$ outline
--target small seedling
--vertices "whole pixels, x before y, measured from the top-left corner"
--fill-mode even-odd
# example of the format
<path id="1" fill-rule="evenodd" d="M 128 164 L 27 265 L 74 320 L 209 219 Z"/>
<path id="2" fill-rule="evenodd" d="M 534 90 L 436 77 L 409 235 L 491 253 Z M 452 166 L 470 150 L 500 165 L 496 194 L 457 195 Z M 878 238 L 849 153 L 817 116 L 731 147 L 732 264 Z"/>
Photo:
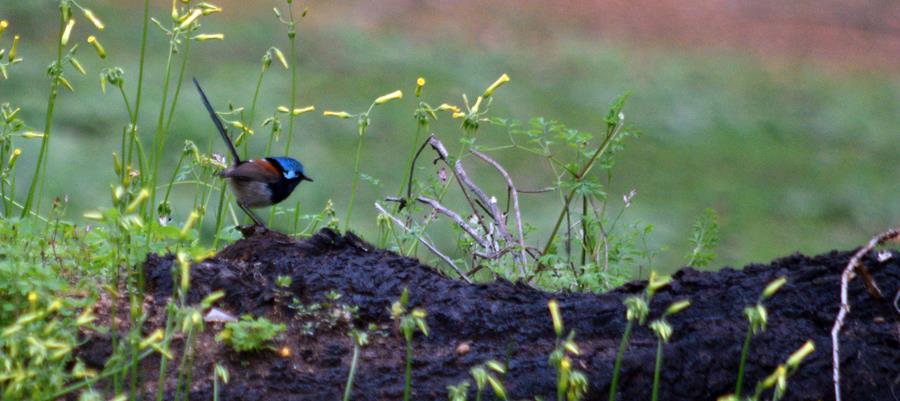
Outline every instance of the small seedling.
<path id="1" fill-rule="evenodd" d="M 216 337 L 217 340 L 224 342 L 238 352 L 254 351 L 269 347 L 272 340 L 279 334 L 286 330 L 286 325 L 273 323 L 263 317 L 255 318 L 249 315 L 243 315 L 240 322 L 231 322 L 226 324 L 225 329 L 220 332 Z"/>

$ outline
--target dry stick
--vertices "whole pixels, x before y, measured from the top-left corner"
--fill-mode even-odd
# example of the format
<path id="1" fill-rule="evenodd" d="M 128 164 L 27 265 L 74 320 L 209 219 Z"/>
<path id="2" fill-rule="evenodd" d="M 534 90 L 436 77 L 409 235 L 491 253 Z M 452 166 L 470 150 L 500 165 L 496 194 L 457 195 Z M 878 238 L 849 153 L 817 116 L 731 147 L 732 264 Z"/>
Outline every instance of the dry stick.
<path id="1" fill-rule="evenodd" d="M 423 196 L 419 196 L 417 200 L 422 203 L 428 204 L 430 206 L 436 211 L 450 218 L 483 247 L 487 249 L 491 249 L 489 242 L 483 238 L 468 224 L 464 221 L 460 215 L 442 205 L 441 203 L 434 199 Z"/>
<path id="2" fill-rule="evenodd" d="M 420 235 L 409 229 L 401 220 L 387 212 L 378 202 L 375 202 L 374 207 L 380 212 L 392 220 L 396 224 L 413 235 L 433 253 L 454 269 L 467 283 L 471 284 L 472 282 L 470 278 L 460 270 L 450 258 L 442 253 L 433 245 Z"/>
<path id="3" fill-rule="evenodd" d="M 525 273 L 524 266 L 527 260 L 525 249 L 526 246 L 524 240 L 523 227 L 518 197 L 518 191 L 507 171 L 497 162 L 485 154 L 473 149 L 469 149 L 472 154 L 490 164 L 503 176 L 507 183 L 509 196 L 512 198 L 512 206 L 514 211 L 517 227 L 520 250 L 520 262 L 519 267 L 521 279 L 525 280 Z"/>
<path id="4" fill-rule="evenodd" d="M 478 222 L 487 234 L 491 231 L 478 213 L 476 202 L 471 199 L 458 173 L 455 169 L 451 168 L 450 170 L 459 186 L 461 191 L 465 198 Z M 429 144 L 438 154 L 440 159 L 449 167 L 452 167 L 450 165 L 448 153 L 442 142 L 436 138 L 435 134 L 431 134 L 425 143 Z M 482 209 L 489 213 L 486 209 L 482 205 Z M 496 250 L 497 246 L 492 248 Z"/>
<path id="5" fill-rule="evenodd" d="M 839 334 L 850 308 L 848 297 L 848 289 L 849 283 L 854 277 L 854 272 L 858 268 L 863 272 L 864 267 L 861 263 L 861 259 L 868 253 L 877 246 L 885 242 L 900 239 L 900 229 L 891 229 L 878 235 L 870 240 L 867 245 L 855 253 L 848 263 L 841 276 L 840 297 L 840 308 L 831 332 L 832 344 L 833 380 L 834 385 L 835 401 L 841 401 L 840 382 L 839 339 Z M 867 283 L 867 288 L 876 288 L 874 281 Z M 871 276 L 866 275 L 864 277 L 871 281 Z"/>

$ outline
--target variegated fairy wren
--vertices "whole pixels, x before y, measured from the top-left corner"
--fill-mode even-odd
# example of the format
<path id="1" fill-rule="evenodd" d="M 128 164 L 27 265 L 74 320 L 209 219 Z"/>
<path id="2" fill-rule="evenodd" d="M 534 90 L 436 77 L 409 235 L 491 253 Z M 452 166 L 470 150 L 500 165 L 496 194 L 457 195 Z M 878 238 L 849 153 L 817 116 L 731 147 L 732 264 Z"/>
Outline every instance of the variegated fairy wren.
<path id="1" fill-rule="evenodd" d="M 239 205 L 258 225 L 265 226 L 261 219 L 249 209 L 270 206 L 276 204 L 287 198 L 301 181 L 314 181 L 305 175 L 303 166 L 298 160 L 288 157 L 268 157 L 246 160 L 241 159 L 231 139 L 196 78 L 193 79 L 205 106 L 217 129 L 231 152 L 233 159 L 233 164 L 218 174 L 228 181 Z"/>

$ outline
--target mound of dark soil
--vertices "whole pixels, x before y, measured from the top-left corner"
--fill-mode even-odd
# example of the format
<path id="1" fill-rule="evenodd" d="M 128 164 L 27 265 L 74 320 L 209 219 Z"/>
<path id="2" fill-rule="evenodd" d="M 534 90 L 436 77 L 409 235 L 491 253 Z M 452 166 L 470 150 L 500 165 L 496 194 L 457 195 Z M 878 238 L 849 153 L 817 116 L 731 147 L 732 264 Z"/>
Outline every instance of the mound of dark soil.
<path id="1" fill-rule="evenodd" d="M 222 363 L 231 371 L 231 381 L 221 389 L 222 400 L 340 400 L 353 350 L 345 325 L 318 328 L 312 336 L 301 334 L 305 322 L 287 304 L 285 292 L 276 286 L 275 279 L 282 274 L 293 278 L 287 294 L 305 304 L 328 302 L 328 292 L 341 293 L 339 302 L 359 307 L 354 324 L 362 329 L 372 322 L 384 328 L 362 352 L 353 393 L 353 400 L 399 400 L 403 391 L 404 342 L 391 321 L 389 307 L 408 287 L 411 306 L 425 308 L 431 336 L 416 335 L 413 371 L 413 400 L 447 399 L 446 386 L 470 379 L 468 369 L 491 358 L 508 362 L 508 372 L 503 379 L 512 399 L 555 399 L 555 373 L 546 360 L 555 340 L 546 302 L 553 297 L 560 301 L 566 328 L 575 330 L 581 353 L 574 366 L 588 374 L 591 388 L 586 399 L 606 400 L 615 353 L 625 325 L 623 297 L 642 292 L 645 282 L 634 282 L 607 294 L 552 294 L 508 282 L 472 285 L 449 279 L 413 259 L 380 250 L 352 236 L 324 230 L 306 241 L 297 241 L 275 232 L 259 231 L 227 247 L 220 254 L 192 267 L 190 301 L 197 302 L 213 290 L 224 290 L 226 295 L 216 306 L 235 314 L 252 314 L 288 324 L 288 331 L 277 343 L 292 350 L 288 357 L 269 351 L 238 355 L 212 339 L 219 327 L 208 327 L 200 338 L 191 399 L 211 399 L 213 364 Z M 786 400 L 832 400 L 830 329 L 838 309 L 840 275 L 851 254 L 843 251 L 812 257 L 794 255 L 763 265 L 750 265 L 741 270 L 725 269 L 715 273 L 684 269 L 676 274 L 670 286 L 658 293 L 651 304 L 651 320 L 673 301 L 690 298 L 692 306 L 670 319 L 675 335 L 666 347 L 661 389 L 662 400 L 710 400 L 733 391 L 741 345 L 747 328 L 742 308 L 755 302 L 767 282 L 784 275 L 789 283 L 768 303 L 768 329 L 752 341 L 745 381 L 749 390 L 808 339 L 815 341 L 816 351 L 790 381 Z M 857 279 L 849 286 L 852 309 L 842 335 L 843 396 L 850 400 L 893 400 L 900 396 L 900 315 L 889 300 L 874 300 Z M 623 362 L 619 400 L 649 399 L 656 344 L 650 329 L 637 327 Z M 162 324 L 163 309 L 171 291 L 173 258 L 150 256 L 145 267 L 149 293 L 153 294 L 148 332 Z M 865 259 L 881 289 L 892 298 L 900 285 L 900 254 L 884 262 Z M 147 361 L 148 382 L 155 382 L 157 360 Z"/>

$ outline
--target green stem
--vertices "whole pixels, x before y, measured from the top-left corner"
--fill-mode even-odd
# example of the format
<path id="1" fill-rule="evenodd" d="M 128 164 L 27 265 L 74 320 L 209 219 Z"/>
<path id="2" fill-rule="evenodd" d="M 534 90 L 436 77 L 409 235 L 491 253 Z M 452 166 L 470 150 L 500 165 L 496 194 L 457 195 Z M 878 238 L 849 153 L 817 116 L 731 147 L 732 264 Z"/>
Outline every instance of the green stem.
<path id="1" fill-rule="evenodd" d="M 413 349 L 412 338 L 407 338 L 406 356 L 405 379 L 403 398 L 403 401 L 409 401 L 411 392 L 411 378 L 413 355 Z"/>
<path id="2" fill-rule="evenodd" d="M 162 350 L 168 352 L 174 329 L 175 309 L 174 305 L 170 302 L 167 306 L 167 317 L 164 338 L 162 344 Z M 168 360 L 163 351 L 160 356 L 160 364 L 159 375 L 157 387 L 156 401 L 162 401 L 164 394 L 166 372 L 168 363 Z"/>
<path id="3" fill-rule="evenodd" d="M 615 401 L 616 391 L 619 380 L 621 367 L 623 356 L 629 340 L 633 326 L 633 321 L 629 320 L 627 324 L 620 343 L 615 360 L 613 374 L 610 386 L 609 401 Z"/>
<path id="4" fill-rule="evenodd" d="M 361 127 L 358 138 L 354 168 L 354 175 L 351 187 L 351 193 L 350 195 L 347 213 L 345 217 L 344 228 L 344 232 L 348 231 L 358 185 L 360 174 L 360 162 L 363 138 L 366 129 Z"/>
<path id="5" fill-rule="evenodd" d="M 658 342 L 656 358 L 653 384 L 651 400 L 656 401 L 658 400 L 659 387 L 661 374 L 661 370 L 663 357 L 663 341 L 658 339 Z"/>
<path id="6" fill-rule="evenodd" d="M 192 41 L 188 38 L 186 38 L 186 43 L 184 47 L 184 51 L 182 53 L 182 60 L 178 77 L 176 82 L 176 86 L 166 123 L 165 130 L 167 133 L 171 126 L 173 119 L 175 109 L 183 82 L 184 79 L 185 69 L 189 57 Z"/>
<path id="7" fill-rule="evenodd" d="M 158 178 L 158 171 L 160 162 L 163 156 L 163 152 L 165 141 L 165 126 L 164 126 L 166 106 L 168 101 L 168 95 L 171 78 L 172 66 L 172 57 L 175 52 L 176 40 L 175 36 L 178 32 L 173 32 L 173 36 L 170 40 L 169 48 L 165 70 L 165 77 L 163 83 L 163 91 L 158 118 L 156 131 L 154 136 L 153 145 L 153 154 L 151 154 L 152 165 L 151 180 L 151 195 L 149 205 L 150 208 L 147 214 L 148 218 L 153 216 L 156 203 L 156 185 Z"/>
<path id="8" fill-rule="evenodd" d="M 285 151 L 286 156 L 290 154 L 291 142 L 293 134 L 294 122 L 293 110 L 296 108 L 297 66 L 296 53 L 296 29 L 292 6 L 292 2 L 288 2 L 290 18 L 290 22 L 288 35 L 290 43 L 291 87 L 291 98 L 290 107 L 291 113 L 288 113 L 289 122 L 288 123 L 288 130 Z"/>
<path id="9" fill-rule="evenodd" d="M 343 401 L 349 401 L 352 389 L 353 382 L 356 372 L 357 368 L 357 364 L 360 351 L 360 347 L 358 344 L 354 344 L 354 349 L 352 357 L 351 364 L 343 396 Z"/>
<path id="10" fill-rule="evenodd" d="M 33 179 L 30 185 L 28 194 L 23 209 L 21 217 L 25 219 L 31 211 L 34 199 L 34 194 L 39 181 L 43 181 L 42 174 L 42 170 L 46 156 L 48 151 L 52 128 L 52 119 L 59 87 L 59 77 L 62 73 L 62 57 L 64 45 L 62 43 L 62 35 L 67 22 L 61 12 L 60 16 L 59 37 L 57 45 L 57 57 L 55 67 L 60 70 L 51 76 L 50 93 L 48 98 L 44 132 Z M 39 213 L 39 208 L 40 200 L 39 198 L 36 212 Z"/>
<path id="11" fill-rule="evenodd" d="M 223 215 L 225 208 L 225 200 L 228 195 L 226 188 L 227 183 L 223 181 L 222 184 L 219 201 L 217 208 L 215 227 L 214 236 L 213 249 L 218 249 L 217 246 L 219 242 L 219 233 L 221 229 L 223 222 Z"/>
<path id="12" fill-rule="evenodd" d="M 261 85 L 267 68 L 264 63 L 260 71 L 257 81 L 251 105 L 249 117 L 247 126 L 252 129 L 254 125 L 255 119 L 255 115 L 258 97 L 260 92 Z M 244 138 L 243 149 L 243 154 L 242 156 L 246 159 L 248 156 L 248 141 Z"/>
<path id="13" fill-rule="evenodd" d="M 749 352 L 749 348 L 752 335 L 752 330 L 748 328 L 742 348 L 741 355 L 739 363 L 739 367 L 735 390 L 735 395 L 739 397 L 741 396 L 743 381 L 745 365 Z"/>

